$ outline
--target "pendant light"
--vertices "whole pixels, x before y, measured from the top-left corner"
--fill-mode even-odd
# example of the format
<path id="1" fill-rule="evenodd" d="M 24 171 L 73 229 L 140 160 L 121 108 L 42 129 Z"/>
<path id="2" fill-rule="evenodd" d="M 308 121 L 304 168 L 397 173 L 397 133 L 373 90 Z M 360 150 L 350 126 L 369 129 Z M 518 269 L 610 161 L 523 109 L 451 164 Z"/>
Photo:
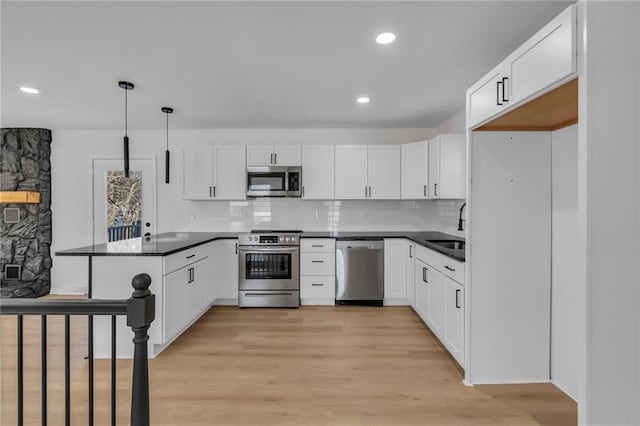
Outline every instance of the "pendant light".
<path id="1" fill-rule="evenodd" d="M 128 114 L 127 107 L 128 109 L 127 100 L 127 92 L 134 89 L 134 84 L 126 81 L 119 81 L 118 86 L 124 90 L 125 96 L 125 123 L 124 130 L 125 132 L 123 140 L 123 147 L 124 151 L 123 155 L 124 159 L 124 167 L 125 177 L 128 178 L 129 176 L 129 139 L 127 133 L 127 112 Z"/>
<path id="2" fill-rule="evenodd" d="M 169 114 L 171 114 L 175 111 L 170 107 L 162 107 L 160 110 L 166 114 L 166 140 L 165 163 L 165 183 L 168 184 L 170 183 L 170 152 L 168 148 L 169 144 L 168 121 Z"/>

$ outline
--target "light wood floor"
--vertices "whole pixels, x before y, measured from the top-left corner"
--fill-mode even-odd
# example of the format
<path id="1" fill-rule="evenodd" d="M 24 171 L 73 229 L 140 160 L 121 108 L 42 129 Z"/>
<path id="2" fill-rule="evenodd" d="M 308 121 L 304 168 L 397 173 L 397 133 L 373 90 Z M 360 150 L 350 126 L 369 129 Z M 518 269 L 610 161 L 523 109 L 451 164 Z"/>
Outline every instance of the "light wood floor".
<path id="1" fill-rule="evenodd" d="M 227 307 L 212 309 L 164 352 L 150 363 L 152 425 L 530 425 L 576 425 L 576 404 L 551 384 L 464 387 L 462 374 L 411 309 L 404 307 L 367 308 L 363 307 L 306 307 L 295 310 L 242 309 Z M 0 316 L 1 425 L 15 424 L 16 390 L 15 318 Z M 63 322 L 61 318 L 49 318 L 49 424 L 63 424 L 64 396 Z M 40 321 L 36 317 L 25 319 L 26 338 L 26 424 L 40 424 Z M 86 425 L 86 420 L 86 319 L 72 320 L 72 353 L 73 425 Z M 96 424 L 108 424 L 109 390 L 109 361 L 96 361 Z M 131 361 L 118 360 L 118 424 L 128 424 L 131 377 Z"/>

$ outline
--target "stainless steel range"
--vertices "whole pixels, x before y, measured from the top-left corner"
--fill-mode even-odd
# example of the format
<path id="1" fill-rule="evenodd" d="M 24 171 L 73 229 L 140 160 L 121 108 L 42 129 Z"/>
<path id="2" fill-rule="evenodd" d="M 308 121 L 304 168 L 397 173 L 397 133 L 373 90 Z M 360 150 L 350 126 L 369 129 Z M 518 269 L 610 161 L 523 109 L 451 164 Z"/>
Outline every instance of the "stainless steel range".
<path id="1" fill-rule="evenodd" d="M 253 231 L 249 234 L 240 235 L 238 242 L 239 276 L 239 307 L 296 307 L 300 306 L 299 243 L 299 238 L 301 231 Z"/>

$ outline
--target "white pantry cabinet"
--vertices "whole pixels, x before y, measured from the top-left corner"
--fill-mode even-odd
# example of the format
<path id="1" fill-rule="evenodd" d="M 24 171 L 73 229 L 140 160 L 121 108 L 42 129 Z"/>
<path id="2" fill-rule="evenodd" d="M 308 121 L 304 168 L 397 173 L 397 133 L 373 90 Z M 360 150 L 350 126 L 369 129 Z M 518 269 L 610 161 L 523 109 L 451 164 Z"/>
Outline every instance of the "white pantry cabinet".
<path id="1" fill-rule="evenodd" d="M 335 199 L 400 199 L 400 146 L 396 145 L 337 145 L 335 149 Z"/>
<path id="2" fill-rule="evenodd" d="M 402 145 L 401 157 L 402 161 L 401 199 L 427 199 L 428 195 L 427 191 L 428 185 L 428 141 L 422 141 Z"/>
<path id="3" fill-rule="evenodd" d="M 442 134 L 428 142 L 428 174 L 429 178 L 428 195 L 430 199 L 466 199 L 466 143 L 464 134 Z"/>
<path id="4" fill-rule="evenodd" d="M 183 198 L 189 200 L 242 200 L 246 198 L 245 146 L 211 146 L 195 146 L 185 147 L 183 153 Z"/>
<path id="5" fill-rule="evenodd" d="M 239 267 L 237 245 L 237 239 L 224 239 L 214 241 L 211 250 L 212 262 L 211 266 L 215 292 L 214 295 L 215 305 L 238 305 L 238 289 Z"/>
<path id="6" fill-rule="evenodd" d="M 317 145 L 315 146 L 302 146 L 302 198 L 307 199 L 329 200 L 334 198 L 334 145 Z"/>
<path id="7" fill-rule="evenodd" d="M 413 270 L 414 268 L 413 259 L 414 252 L 413 243 L 406 239 L 402 238 L 384 239 L 384 305 L 411 305 L 410 299 L 413 299 Z"/>
<path id="8" fill-rule="evenodd" d="M 302 161 L 301 156 L 301 145 L 251 145 L 247 147 L 247 158 L 246 162 L 247 166 L 301 166 Z"/>

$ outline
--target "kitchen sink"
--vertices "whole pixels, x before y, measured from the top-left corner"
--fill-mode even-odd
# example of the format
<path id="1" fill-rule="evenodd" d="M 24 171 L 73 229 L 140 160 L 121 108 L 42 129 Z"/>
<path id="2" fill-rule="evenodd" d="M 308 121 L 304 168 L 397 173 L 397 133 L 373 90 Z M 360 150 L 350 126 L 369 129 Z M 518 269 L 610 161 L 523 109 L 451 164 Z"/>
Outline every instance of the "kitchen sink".
<path id="1" fill-rule="evenodd" d="M 465 248 L 465 242 L 463 241 L 449 240 L 427 240 L 428 243 L 434 244 L 447 249 L 454 250 L 464 250 Z"/>

